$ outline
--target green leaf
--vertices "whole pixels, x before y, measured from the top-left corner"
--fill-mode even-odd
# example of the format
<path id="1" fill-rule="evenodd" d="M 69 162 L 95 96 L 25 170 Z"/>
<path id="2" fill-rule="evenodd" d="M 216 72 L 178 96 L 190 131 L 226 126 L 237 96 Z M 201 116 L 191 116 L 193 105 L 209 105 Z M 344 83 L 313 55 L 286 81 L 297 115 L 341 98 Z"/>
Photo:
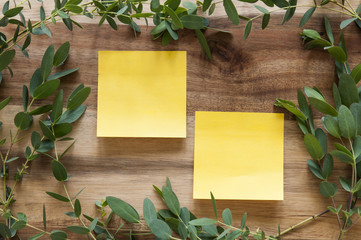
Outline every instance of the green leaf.
<path id="1" fill-rule="evenodd" d="M 232 216 L 231 212 L 229 208 L 226 208 L 222 213 L 222 218 L 224 223 L 228 225 L 232 225 Z"/>
<path id="2" fill-rule="evenodd" d="M 53 141 L 55 140 L 55 137 L 52 132 L 44 123 L 45 122 L 39 121 L 39 124 L 42 131 L 45 137 L 46 137 Z"/>
<path id="3" fill-rule="evenodd" d="M 307 163 L 310 170 L 316 177 L 322 180 L 325 180 L 325 178 L 322 174 L 322 171 L 319 164 L 313 160 L 309 160 L 311 159 L 307 160 Z"/>
<path id="4" fill-rule="evenodd" d="M 39 148 L 38 150 L 37 148 L 37 152 L 42 153 L 48 152 L 49 151 L 53 149 L 54 148 L 54 144 L 53 141 L 49 140 L 43 140 L 42 142 L 41 140 L 41 144 Z"/>
<path id="5" fill-rule="evenodd" d="M 41 232 L 39 233 L 35 235 L 34 235 L 27 240 L 36 240 L 42 237 L 45 233 L 43 232 Z"/>
<path id="6" fill-rule="evenodd" d="M 34 94 L 33 95 L 34 99 L 44 99 L 48 97 L 54 93 L 58 87 L 60 83 L 60 80 L 58 79 L 54 79 L 56 80 L 50 80 L 39 86 L 34 90 Z"/>
<path id="7" fill-rule="evenodd" d="M 347 164 L 353 165 L 354 163 L 354 159 L 349 155 L 342 151 L 336 150 L 332 151 L 329 153 L 334 157 L 336 157 L 341 161 Z"/>
<path id="8" fill-rule="evenodd" d="M 180 205 L 177 197 L 172 190 L 172 189 L 166 186 L 163 186 L 162 191 L 164 200 L 167 206 L 171 212 L 177 216 L 179 216 L 180 212 Z"/>
<path id="9" fill-rule="evenodd" d="M 4 15 L 5 16 L 9 18 L 13 17 L 17 15 L 22 11 L 23 7 L 17 7 L 10 9 L 5 12 Z"/>
<path id="10" fill-rule="evenodd" d="M 347 74 L 342 74 L 339 81 L 339 90 L 342 102 L 342 104 L 343 104 L 348 107 L 353 103 L 358 103 L 359 101 L 358 91 L 355 82 L 351 76 Z"/>
<path id="11" fill-rule="evenodd" d="M 273 2 L 277 7 L 281 8 L 285 8 L 289 6 L 289 3 L 285 0 L 273 0 Z"/>
<path id="12" fill-rule="evenodd" d="M 361 136 L 357 136 L 354 138 L 353 145 L 352 143 L 355 158 L 359 157 L 361 153 Z"/>
<path id="13" fill-rule="evenodd" d="M 12 229 L 19 230 L 24 229 L 22 228 L 26 227 L 26 222 L 21 220 L 20 221 L 16 221 L 11 227 Z"/>
<path id="14" fill-rule="evenodd" d="M 325 25 L 326 33 L 329 39 L 333 46 L 334 42 L 334 39 L 332 31 L 332 28 L 327 17 L 328 16 L 324 16 Z"/>
<path id="15" fill-rule="evenodd" d="M 304 29 L 303 32 L 304 35 L 309 38 L 316 40 L 321 39 L 321 38 L 320 34 L 316 31 L 311 29 Z"/>
<path id="16" fill-rule="evenodd" d="M 145 198 L 143 204 L 143 212 L 144 218 L 148 226 L 154 219 L 157 219 L 157 213 L 153 203 L 152 202 L 149 198 Z"/>
<path id="17" fill-rule="evenodd" d="M 55 138 L 60 138 L 66 135 L 72 131 L 72 126 L 68 123 L 60 123 L 62 124 L 58 124 L 53 127 L 54 131 Z"/>
<path id="18" fill-rule="evenodd" d="M 351 75 L 351 76 L 354 80 L 356 84 L 361 80 L 361 63 L 359 64 L 352 70 Z"/>
<path id="19" fill-rule="evenodd" d="M 22 112 L 18 112 L 20 113 L 17 113 L 14 119 L 15 126 L 20 130 L 24 130 L 29 128 L 30 124 L 31 124 L 29 114 Z"/>
<path id="20" fill-rule="evenodd" d="M 159 12 L 163 10 L 163 6 L 161 4 L 160 6 L 160 1 L 158 0 L 151 0 L 151 11 L 155 12 Z"/>
<path id="21" fill-rule="evenodd" d="M 313 7 L 309 9 L 308 9 L 303 16 L 300 21 L 299 26 L 299 27 L 303 27 L 308 21 L 311 17 L 315 11 L 316 9 L 317 8 Z"/>
<path id="22" fill-rule="evenodd" d="M 77 198 L 74 203 L 74 212 L 76 217 L 79 217 L 81 214 L 81 205 L 79 200 Z"/>
<path id="23" fill-rule="evenodd" d="M 1 56 L 0 54 L 0 72 L 4 70 L 11 62 L 15 56 L 15 50 L 11 49 L 13 50 L 9 50 L 5 51 Z"/>
<path id="24" fill-rule="evenodd" d="M 212 203 L 213 209 L 216 219 L 218 219 L 217 209 L 216 202 L 216 201 L 212 192 L 210 192 Z"/>
<path id="25" fill-rule="evenodd" d="M 191 29 L 202 29 L 203 27 L 203 18 L 199 16 L 193 15 L 185 15 L 180 18 L 180 20 L 181 20 L 184 27 L 184 28 Z"/>
<path id="26" fill-rule="evenodd" d="M 98 218 L 96 218 L 92 221 L 90 222 L 92 223 L 90 223 L 88 228 L 90 232 L 94 230 L 98 222 Z"/>
<path id="27" fill-rule="evenodd" d="M 41 69 L 41 71 L 43 82 L 45 82 L 51 71 L 53 66 L 54 54 L 54 46 L 52 45 L 50 45 L 47 49 L 43 57 L 40 69 Z M 51 95 L 50 93 L 49 97 Z"/>
<path id="28" fill-rule="evenodd" d="M 43 222 L 44 230 L 45 232 L 47 228 L 46 221 L 46 211 L 45 204 L 43 204 Z"/>
<path id="29" fill-rule="evenodd" d="M 188 225 L 189 222 L 191 218 L 191 214 L 187 208 L 185 207 L 181 208 L 181 210 L 180 217 L 185 224 Z"/>
<path id="30" fill-rule="evenodd" d="M 262 19 L 262 29 L 265 29 L 268 25 L 270 18 L 270 14 L 264 14 L 263 18 Z"/>
<path id="31" fill-rule="evenodd" d="M 351 184 L 350 180 L 348 180 L 342 177 L 339 177 L 339 181 L 341 185 L 346 191 L 350 192 L 351 190 Z"/>
<path id="32" fill-rule="evenodd" d="M 53 105 L 45 105 L 43 106 L 42 106 L 33 110 L 34 111 L 29 112 L 29 115 L 38 115 L 49 112 L 51 109 L 52 111 Z"/>
<path id="33" fill-rule="evenodd" d="M 63 181 L 67 180 L 68 177 L 67 172 L 64 166 L 61 162 L 54 160 L 52 160 L 52 164 L 51 165 L 53 174 L 57 181 Z"/>
<path id="34" fill-rule="evenodd" d="M 73 110 L 80 106 L 87 98 L 89 96 L 91 89 L 90 91 L 90 87 L 85 87 L 77 92 L 70 100 L 67 104 L 67 106 L 66 106 L 68 110 Z"/>
<path id="35" fill-rule="evenodd" d="M 53 64 L 55 67 L 59 66 L 64 63 L 68 56 L 69 52 L 70 45 L 69 42 L 66 42 L 60 46 L 56 52 L 54 56 L 53 63 Z"/>
<path id="36" fill-rule="evenodd" d="M 223 5 L 225 10 L 228 17 L 233 23 L 233 24 L 238 25 L 240 20 L 239 19 L 238 13 L 236 8 L 233 3 L 232 0 L 223 0 Z"/>
<path id="37" fill-rule="evenodd" d="M 309 106 L 306 99 L 304 93 L 303 95 L 302 91 L 298 90 L 297 98 L 298 100 L 299 107 L 301 111 L 305 116 L 307 119 L 309 115 Z"/>
<path id="38" fill-rule="evenodd" d="M 164 6 L 166 11 L 169 15 L 171 19 L 172 19 L 174 24 L 179 28 L 183 29 L 183 25 L 181 21 L 177 15 L 172 9 L 167 6 Z"/>
<path id="39" fill-rule="evenodd" d="M 158 238 L 163 240 L 167 240 L 171 238 L 171 230 L 168 225 L 164 222 L 158 219 L 155 219 L 148 225 L 152 233 Z"/>
<path id="40" fill-rule="evenodd" d="M 209 9 L 208 14 L 209 16 L 213 14 L 214 11 L 216 6 L 215 3 L 212 3 Z"/>
<path id="41" fill-rule="evenodd" d="M 118 216 L 131 223 L 139 223 L 140 219 L 139 215 L 135 209 L 132 206 L 125 202 L 115 197 L 108 196 L 107 198 L 106 196 L 106 200 L 109 206 Z"/>
<path id="42" fill-rule="evenodd" d="M 356 127 L 355 123 L 354 118 L 351 112 L 346 106 L 342 105 L 341 105 L 339 109 L 338 120 L 338 122 L 341 133 L 342 136 L 349 139 L 355 137 L 356 135 Z"/>
<path id="43" fill-rule="evenodd" d="M 359 179 L 357 183 L 355 185 L 352 190 L 353 193 L 358 192 L 360 189 L 361 191 L 361 179 Z"/>
<path id="44" fill-rule="evenodd" d="M 347 19 L 341 22 L 340 25 L 340 29 L 343 29 L 351 23 L 355 21 L 356 20 L 358 19 L 356 18 L 349 18 L 351 19 Z"/>
<path id="45" fill-rule="evenodd" d="M 10 238 L 11 236 L 11 232 L 9 228 L 4 223 L 0 223 L 0 233 L 3 238 Z"/>
<path id="46" fill-rule="evenodd" d="M 6 99 L 0 102 L 0 110 L 1 110 L 10 102 L 11 98 L 12 97 L 7 97 Z"/>
<path id="47" fill-rule="evenodd" d="M 34 96 L 34 92 L 36 88 L 42 84 L 42 82 L 43 82 L 40 68 L 37 68 L 33 74 L 31 79 L 30 82 L 29 88 L 31 96 Z"/>
<path id="48" fill-rule="evenodd" d="M 38 149 L 40 146 L 41 142 L 41 138 L 40 134 L 36 131 L 33 131 L 31 137 L 31 143 L 34 148 L 34 149 Z"/>
<path id="49" fill-rule="evenodd" d="M 83 226 L 67 226 L 67 229 L 72 232 L 77 234 L 81 234 L 86 235 L 89 233 L 89 229 Z"/>
<path id="50" fill-rule="evenodd" d="M 71 4 L 66 4 L 65 7 L 68 11 L 72 12 L 77 14 L 82 13 L 83 9 L 79 6 Z"/>
<path id="51" fill-rule="evenodd" d="M 329 154 L 328 153 L 324 159 L 322 169 L 322 176 L 326 179 L 330 176 L 333 170 L 333 159 L 331 155 Z"/>
<path id="52" fill-rule="evenodd" d="M 172 29 L 170 24 L 167 22 L 165 22 L 167 30 L 170 35 L 174 40 L 178 40 L 178 36 L 177 32 L 176 32 Z"/>
<path id="53" fill-rule="evenodd" d="M 289 101 L 288 101 L 281 99 L 277 99 L 275 105 L 278 106 L 283 107 L 292 113 L 299 118 L 303 120 L 305 120 L 307 119 L 305 115 L 299 110 L 295 104 Z"/>
<path id="54" fill-rule="evenodd" d="M 319 189 L 321 193 L 324 197 L 329 198 L 335 196 L 336 192 L 337 192 L 337 188 L 336 184 L 323 181 L 325 182 L 321 182 L 319 186 Z"/>
<path id="55" fill-rule="evenodd" d="M 256 5 L 253 6 L 261 12 L 265 14 L 269 14 L 269 11 L 266 9 L 260 6 Z"/>
<path id="56" fill-rule="evenodd" d="M 244 32 L 244 39 L 247 39 L 250 33 L 252 26 L 252 20 L 249 20 L 246 24 Z"/>
<path id="57" fill-rule="evenodd" d="M 326 49 L 329 53 L 335 60 L 340 62 L 343 63 L 347 60 L 347 56 L 343 49 L 341 47 L 337 46 L 331 46 L 329 47 L 325 47 L 325 51 Z"/>
<path id="58" fill-rule="evenodd" d="M 200 44 L 201 44 L 203 50 L 206 54 L 211 61 L 212 59 L 212 57 L 210 49 L 206 39 L 205 39 L 204 35 L 201 30 L 197 30 L 199 29 L 195 30 L 196 35 Z"/>
<path id="59" fill-rule="evenodd" d="M 307 133 L 304 137 L 304 142 L 307 150 L 310 155 L 313 159 L 318 161 L 322 158 L 323 154 L 322 148 L 320 143 L 317 139 L 316 137 L 311 134 Z"/>
<path id="60" fill-rule="evenodd" d="M 336 108 L 338 110 L 342 103 L 341 102 L 341 97 L 337 86 L 334 82 L 333 85 L 333 95 Z"/>
<path id="61" fill-rule="evenodd" d="M 323 157 L 326 154 L 327 150 L 327 138 L 325 134 L 322 129 L 318 128 L 317 128 L 315 132 L 315 136 L 320 144 L 322 149 Z"/>
<path id="62" fill-rule="evenodd" d="M 23 85 L 22 97 L 23 103 L 24 112 L 27 112 L 28 104 L 28 89 L 26 85 Z"/>
<path id="63" fill-rule="evenodd" d="M 59 119 L 62 114 L 63 106 L 63 90 L 60 90 L 57 94 L 55 98 L 54 98 L 52 111 L 50 115 L 51 118 L 53 123 L 56 123 Z"/>
<path id="64" fill-rule="evenodd" d="M 50 235 L 51 240 L 65 240 L 67 239 L 67 235 L 66 232 L 58 230 L 53 230 Z"/>
<path id="65" fill-rule="evenodd" d="M 66 76 L 74 72 L 78 71 L 79 68 L 74 68 L 76 69 L 70 69 L 55 73 L 51 75 L 47 78 L 47 81 L 61 78 L 62 77 Z"/>
<path id="66" fill-rule="evenodd" d="M 359 103 L 353 103 L 352 105 L 351 103 L 350 109 L 354 118 L 356 126 L 356 135 L 360 135 L 361 133 L 361 104 Z"/>
<path id="67" fill-rule="evenodd" d="M 86 110 L 86 106 L 84 105 L 82 105 L 77 108 L 73 110 L 67 110 L 61 117 L 58 123 L 58 124 L 65 123 L 72 123 L 78 120 L 82 115 L 85 111 Z"/>
<path id="68" fill-rule="evenodd" d="M 205 12 L 208 10 L 212 2 L 212 0 L 204 0 L 202 6 L 202 11 Z"/>
<path id="69" fill-rule="evenodd" d="M 195 219 L 190 221 L 189 224 L 191 225 L 198 226 L 202 226 L 213 225 L 217 223 L 218 221 L 213 219 L 205 218 L 201 218 L 199 219 Z"/>
<path id="70" fill-rule="evenodd" d="M 333 116 L 337 116 L 337 110 L 331 106 L 331 105 L 324 101 L 316 98 L 310 97 L 308 98 L 311 105 L 321 112 L 325 114 L 327 114 Z"/>
<path id="71" fill-rule="evenodd" d="M 337 138 L 339 138 L 341 137 L 341 133 L 337 119 L 337 118 L 327 115 L 324 117 L 322 117 L 322 122 L 327 132 L 331 134 L 333 136 Z"/>
<path id="72" fill-rule="evenodd" d="M 52 192 L 46 192 L 48 195 L 60 201 L 65 202 L 69 202 L 70 200 L 66 197 L 56 193 Z"/>

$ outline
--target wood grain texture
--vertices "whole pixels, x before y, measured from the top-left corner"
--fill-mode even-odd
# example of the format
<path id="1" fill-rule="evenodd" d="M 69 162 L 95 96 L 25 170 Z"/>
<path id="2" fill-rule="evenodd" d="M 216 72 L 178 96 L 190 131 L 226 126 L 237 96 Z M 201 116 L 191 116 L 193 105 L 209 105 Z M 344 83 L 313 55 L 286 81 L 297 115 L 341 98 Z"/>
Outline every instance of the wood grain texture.
<path id="1" fill-rule="evenodd" d="M 132 37 L 133 33 L 126 25 L 115 32 L 107 26 L 99 28 L 94 24 L 84 24 L 84 30 L 76 29 L 71 33 L 61 25 L 50 27 L 55 36 L 50 39 L 44 36 L 34 37 L 29 51 L 30 59 L 26 59 L 19 53 L 12 64 L 15 76 L 11 79 L 7 73 L 0 89 L 0 99 L 10 95 L 14 97 L 8 107 L 0 113 L 0 118 L 4 123 L 1 135 L 7 135 L 10 129 L 14 129 L 13 118 L 16 112 L 21 110 L 21 86 L 28 83 L 33 71 L 40 66 L 40 58 L 50 43 L 58 47 L 67 40 L 71 43 L 70 57 L 62 69 L 80 67 L 78 72 L 62 80 L 65 98 L 80 82 L 92 88 L 92 92 L 86 103 L 88 107 L 86 113 L 74 127 L 72 135 L 78 140 L 63 161 L 72 177 L 67 185 L 72 196 L 85 186 L 86 188 L 80 196 L 84 213 L 91 215 L 99 214 L 93 202 L 109 195 L 118 197 L 130 203 L 141 213 L 144 197 L 152 198 L 158 210 L 164 206 L 153 190 L 152 185 L 162 186 L 169 175 L 181 203 L 199 217 L 213 217 L 211 200 L 192 200 L 194 125 L 194 112 L 203 110 L 212 111 L 284 112 L 272 105 L 277 97 L 297 101 L 297 89 L 315 85 L 325 94 L 326 99 L 331 101 L 331 86 L 336 79 L 333 60 L 322 50 L 306 51 L 302 47 L 297 27 L 300 15 L 285 25 L 280 25 L 281 17 L 275 16 L 267 30 L 262 31 L 258 21 L 247 42 L 243 40 L 243 26 L 233 26 L 225 17 L 211 20 L 212 27 L 232 30 L 232 35 L 208 30 L 206 34 L 214 59 L 211 63 L 202 51 L 194 34 L 186 31 L 180 34 L 181 40 L 162 48 L 159 41 L 152 41 L 148 30 L 142 26 L 143 33 L 136 38 Z M 100 138 L 96 138 L 97 78 L 97 53 L 100 50 L 187 50 L 187 139 Z M 318 189 L 319 182 L 308 170 L 306 161 L 309 157 L 303 144 L 303 138 L 294 119 L 285 113 L 285 126 L 284 185 L 285 201 L 218 201 L 219 212 L 228 206 L 232 211 L 235 224 L 239 224 L 244 211 L 248 213 L 248 224 L 253 231 L 259 226 L 268 234 L 277 234 L 278 223 L 283 230 L 313 215 L 324 211 L 331 203 L 320 195 Z M 14 205 L 14 212 L 21 211 L 27 213 L 30 224 L 42 227 L 42 204 L 46 203 L 48 219 L 48 229 L 58 229 L 77 222 L 64 215 L 71 207 L 65 203 L 60 203 L 46 195 L 45 191 L 63 193 L 62 187 L 52 176 L 49 159 L 42 158 L 33 162 L 23 182 L 18 185 L 15 195 L 18 200 Z M 290 233 L 283 239 L 337 239 L 338 234 L 336 217 L 328 213 L 314 222 Z M 354 66 L 359 63 L 361 31 L 352 25 L 346 31 L 350 65 Z M 317 15 L 306 26 L 323 31 L 322 16 Z M 335 160 L 334 176 L 348 175 L 349 169 Z M 358 225 L 348 233 L 346 239 L 360 239 L 361 229 Z M 11 156 L 23 156 L 23 149 L 28 143 L 26 139 L 15 148 Z M 145 227 L 125 225 L 126 229 L 132 228 L 139 232 L 147 231 Z M 341 194 L 336 200 L 337 204 L 345 204 L 346 194 Z M 28 237 L 35 233 L 29 229 L 21 231 L 21 236 Z M 335 30 L 341 19 L 336 16 L 331 20 Z M 117 226 L 121 221 L 116 217 L 111 226 Z M 154 239 L 140 235 L 137 239 Z M 17 167 L 12 167 L 10 175 L 14 173 Z M 32 129 L 39 127 L 36 120 Z M 82 239 L 75 235 L 72 239 Z M 140 62 L 139 67 L 147 62 Z M 9 33 L 14 30 L 7 28 Z M 30 135 L 24 134 L 25 139 Z"/>

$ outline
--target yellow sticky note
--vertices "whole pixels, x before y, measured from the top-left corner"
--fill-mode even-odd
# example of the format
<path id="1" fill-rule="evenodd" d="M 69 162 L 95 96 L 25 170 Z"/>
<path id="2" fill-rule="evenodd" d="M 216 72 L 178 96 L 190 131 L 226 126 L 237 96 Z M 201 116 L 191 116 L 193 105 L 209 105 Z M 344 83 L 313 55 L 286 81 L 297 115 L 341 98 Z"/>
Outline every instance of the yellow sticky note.
<path id="1" fill-rule="evenodd" d="M 211 191 L 217 199 L 271 200 L 283 200 L 283 162 L 284 118 L 283 114 L 277 113 L 251 113 L 229 112 L 196 112 L 195 119 L 194 174 L 194 180 L 193 199 L 209 199 Z"/>
<path id="2" fill-rule="evenodd" d="M 98 99 L 97 122 L 97 137 L 151 137 L 186 138 L 186 51 L 99 51 Z"/>

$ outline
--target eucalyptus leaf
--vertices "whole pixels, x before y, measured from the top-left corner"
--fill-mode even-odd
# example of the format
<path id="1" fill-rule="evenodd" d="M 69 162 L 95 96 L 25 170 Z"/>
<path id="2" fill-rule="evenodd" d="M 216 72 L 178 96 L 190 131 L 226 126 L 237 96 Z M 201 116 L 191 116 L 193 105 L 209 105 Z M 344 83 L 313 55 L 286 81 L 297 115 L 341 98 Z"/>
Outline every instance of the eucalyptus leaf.
<path id="1" fill-rule="evenodd" d="M 308 21 L 311 17 L 315 11 L 316 9 L 315 7 L 311 7 L 311 8 L 307 10 L 301 19 L 299 25 L 299 27 L 303 27 Z"/>
<path id="2" fill-rule="evenodd" d="M 58 87 L 60 83 L 60 80 L 58 79 L 54 79 L 56 80 L 51 80 L 46 82 L 43 84 L 42 84 L 35 89 L 33 95 L 34 99 L 44 99 L 48 97 L 54 93 Z"/>
<path id="3" fill-rule="evenodd" d="M 78 234 L 87 235 L 89 233 L 89 229 L 83 226 L 67 226 L 67 229 L 72 232 Z"/>
<path id="4" fill-rule="evenodd" d="M 228 225 L 232 225 L 232 214 L 229 208 L 226 208 L 222 213 L 222 218 L 224 223 Z"/>
<path id="5" fill-rule="evenodd" d="M 50 192 L 46 192 L 48 195 L 60 201 L 65 202 L 69 202 L 70 200 L 66 197 L 56 193 Z"/>
<path id="6" fill-rule="evenodd" d="M 228 17 L 233 23 L 233 24 L 238 25 L 240 20 L 239 19 L 238 13 L 236 8 L 233 3 L 232 0 L 223 0 L 223 5 L 225 10 Z"/>
<path id="7" fill-rule="evenodd" d="M 153 220 L 157 219 L 157 213 L 155 209 L 154 205 L 150 199 L 149 198 L 145 198 L 143 204 L 143 212 L 144 218 L 148 226 Z"/>
<path id="8" fill-rule="evenodd" d="M 67 180 L 68 176 L 67 172 L 64 166 L 61 162 L 54 160 L 52 160 L 52 164 L 51 165 L 53 174 L 57 181 L 63 181 Z"/>
<path id="9" fill-rule="evenodd" d="M 164 222 L 158 219 L 154 219 L 148 226 L 151 231 L 156 237 L 160 239 L 165 240 L 171 239 L 171 234 L 172 236 L 171 230 L 168 225 Z"/>
<path id="10" fill-rule="evenodd" d="M 349 139 L 352 138 L 354 138 L 356 135 L 356 127 L 354 118 L 351 111 L 345 106 L 343 105 L 341 105 L 339 109 L 338 120 L 338 122 L 341 133 L 342 136 Z"/>
<path id="11" fill-rule="evenodd" d="M 64 63 L 68 56 L 69 52 L 70 45 L 69 42 L 66 42 L 60 46 L 56 52 L 54 56 L 53 63 L 54 66 L 56 67 Z"/>
<path id="12" fill-rule="evenodd" d="M 333 150 L 335 151 L 331 151 L 330 154 L 331 156 L 336 157 L 341 161 L 347 164 L 353 165 L 354 164 L 354 160 L 350 155 L 345 153 L 345 152 L 338 150 Z"/>
<path id="13" fill-rule="evenodd" d="M 309 160 L 311 159 L 307 160 L 307 163 L 310 170 L 316 177 L 322 180 L 325 180 L 325 177 L 323 176 L 321 168 L 319 164 L 313 160 Z"/>
<path id="14" fill-rule="evenodd" d="M 336 192 L 337 192 L 337 188 L 336 184 L 324 181 L 325 182 L 321 182 L 320 186 L 319 184 L 319 189 L 321 193 L 324 197 L 329 198 L 335 196 Z"/>
<path id="15" fill-rule="evenodd" d="M 90 87 L 85 87 L 77 92 L 69 101 L 66 106 L 68 110 L 73 110 L 77 108 L 86 100 L 90 93 Z"/>
<path id="16" fill-rule="evenodd" d="M 43 81 L 44 82 L 45 82 L 51 71 L 53 66 L 54 54 L 54 46 L 52 45 L 50 45 L 45 52 L 45 53 L 43 57 L 40 69 L 41 69 L 41 73 Z"/>
<path id="17" fill-rule="evenodd" d="M 107 198 L 106 196 L 106 200 L 109 206 L 118 216 L 131 223 L 138 223 L 140 220 L 139 214 L 137 212 L 132 206 L 125 202 L 115 197 L 108 196 Z"/>
<path id="18" fill-rule="evenodd" d="M 2 54 L 1 56 L 0 54 L 0 72 L 2 71 L 8 66 L 15 56 L 15 50 L 11 49 L 13 50 L 8 50 L 3 53 Z"/>
<path id="19" fill-rule="evenodd" d="M 313 159 L 318 161 L 322 158 L 323 154 L 322 148 L 320 143 L 314 135 L 307 133 L 304 137 L 304 142 L 307 150 L 310 155 Z"/>

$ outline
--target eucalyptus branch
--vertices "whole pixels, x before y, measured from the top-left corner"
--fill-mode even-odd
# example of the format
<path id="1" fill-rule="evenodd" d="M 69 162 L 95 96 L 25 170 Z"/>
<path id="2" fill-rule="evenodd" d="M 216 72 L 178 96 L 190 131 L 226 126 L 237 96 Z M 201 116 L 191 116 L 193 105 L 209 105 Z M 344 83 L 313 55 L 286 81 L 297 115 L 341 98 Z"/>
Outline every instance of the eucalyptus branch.
<path id="1" fill-rule="evenodd" d="M 278 236 L 279 237 L 299 227 L 309 222 L 314 220 L 323 215 L 329 212 L 331 210 L 326 210 L 318 214 L 312 216 L 291 227 L 281 232 Z"/>
<path id="2" fill-rule="evenodd" d="M 73 204 L 67 189 L 66 185 L 64 181 L 62 181 L 64 189 L 65 192 L 67 197 L 69 200 L 69 202 L 73 210 L 74 212 L 75 210 L 74 204 Z M 87 228 L 87 227 L 81 217 L 80 216 L 76 218 L 78 218 L 78 219 L 85 228 Z M 96 238 L 91 231 L 90 233 L 89 231 L 89 235 L 90 235 L 92 239 L 96 240 Z"/>

